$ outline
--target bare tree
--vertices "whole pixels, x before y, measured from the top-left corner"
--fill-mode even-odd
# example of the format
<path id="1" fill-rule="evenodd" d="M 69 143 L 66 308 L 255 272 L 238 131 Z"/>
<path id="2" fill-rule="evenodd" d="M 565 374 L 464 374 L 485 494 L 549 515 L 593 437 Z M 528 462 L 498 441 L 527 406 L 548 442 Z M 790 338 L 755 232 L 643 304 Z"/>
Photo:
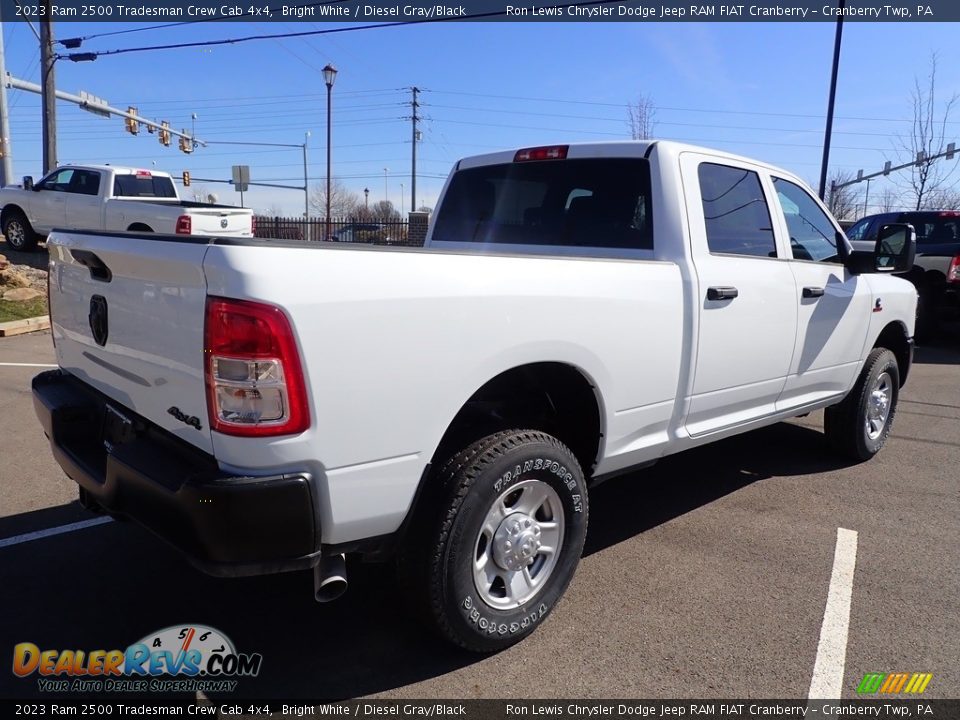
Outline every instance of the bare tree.
<path id="1" fill-rule="evenodd" d="M 362 209 L 363 205 L 357 194 L 349 190 L 336 178 L 331 180 L 330 205 L 331 218 L 337 219 L 350 217 L 355 215 L 358 208 Z M 326 216 L 327 207 L 326 194 L 326 183 L 319 183 L 314 187 L 310 196 L 309 203 L 312 212 L 322 218 Z"/>
<path id="2" fill-rule="evenodd" d="M 881 212 L 891 212 L 902 208 L 903 202 L 901 198 L 901 193 L 892 187 L 888 186 L 879 194 L 878 200 L 873 204 Z"/>
<path id="3" fill-rule="evenodd" d="M 955 163 L 948 166 L 943 159 L 935 157 L 944 152 L 950 140 L 947 135 L 947 127 L 951 113 L 960 97 L 955 93 L 939 106 L 936 99 L 937 54 L 933 53 L 930 59 L 930 70 L 924 84 L 915 76 L 910 98 L 913 106 L 913 118 L 910 136 L 898 136 L 899 153 L 904 162 L 914 162 L 909 169 L 909 179 L 904 185 L 916 210 L 928 207 L 928 198 L 939 190 L 951 187 L 957 182 L 948 183 L 955 168 Z"/>
<path id="4" fill-rule="evenodd" d="M 282 217 L 284 213 L 281 207 L 277 204 L 273 202 L 267 209 L 263 211 L 263 214 L 268 217 Z"/>
<path id="5" fill-rule="evenodd" d="M 960 190 L 953 188 L 948 188 L 944 189 L 939 189 L 928 194 L 924 207 L 927 209 L 948 210 L 955 211 L 960 209 Z"/>
<path id="6" fill-rule="evenodd" d="M 216 202 L 216 199 L 211 199 L 216 197 L 206 186 L 200 185 L 198 186 L 192 185 L 190 186 L 192 201 L 211 204 Z"/>
<path id="7" fill-rule="evenodd" d="M 418 212 L 428 213 L 432 213 L 433 212 L 433 208 L 429 206 L 424 205 L 418 208 Z"/>
<path id="8" fill-rule="evenodd" d="M 839 220 L 852 220 L 857 218 L 861 208 L 854 185 L 837 186 L 843 185 L 853 179 L 853 173 L 836 169 L 830 178 L 830 182 L 827 200 L 827 205 L 833 216 Z"/>
<path id="9" fill-rule="evenodd" d="M 401 217 L 400 213 L 396 210 L 392 202 L 386 200 L 382 200 L 370 206 L 370 213 L 372 218 L 383 221 L 399 220 Z"/>
<path id="10" fill-rule="evenodd" d="M 631 139 L 638 140 L 652 138 L 654 133 L 656 109 L 652 99 L 649 95 L 641 93 L 635 103 L 627 105 L 627 118 Z"/>

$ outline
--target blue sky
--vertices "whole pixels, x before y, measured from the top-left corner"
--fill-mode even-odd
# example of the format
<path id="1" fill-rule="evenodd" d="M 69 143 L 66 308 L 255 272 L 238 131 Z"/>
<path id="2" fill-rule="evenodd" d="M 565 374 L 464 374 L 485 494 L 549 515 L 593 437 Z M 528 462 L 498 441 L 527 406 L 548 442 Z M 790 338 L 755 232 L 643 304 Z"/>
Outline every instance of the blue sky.
<path id="1" fill-rule="evenodd" d="M 814 183 L 818 180 L 834 28 L 832 23 L 490 22 L 429 24 L 197 49 L 168 50 L 101 58 L 91 63 L 57 62 L 57 84 L 61 90 L 97 94 L 118 108 L 136 104 L 142 116 L 169 120 L 175 128 L 190 128 L 194 112 L 198 139 L 300 144 L 307 130 L 310 186 L 325 181 L 326 93 L 320 70 L 328 61 L 340 70 L 333 92 L 333 175 L 358 194 L 369 187 L 371 204 L 384 198 L 410 205 L 410 85 L 422 88 L 423 139 L 418 156 L 418 203 L 432 206 L 455 159 L 493 149 L 572 141 L 627 138 L 626 105 L 643 92 L 656 104 L 656 135 L 732 151 L 781 165 Z M 960 91 L 960 47 L 957 24 L 846 22 L 844 32 L 831 168 L 876 170 L 896 155 L 896 136 L 909 131 L 913 77 L 927 75 L 931 50 L 939 53 L 938 94 L 943 98 Z M 59 162 L 100 162 L 191 171 L 194 178 L 229 178 L 231 164 L 250 164 L 252 181 L 302 184 L 302 150 L 212 145 L 187 156 L 144 132 L 135 137 L 124 132 L 121 119 L 102 119 L 63 102 L 58 104 Z M 85 40 L 84 51 L 334 27 L 323 23 L 205 23 Z M 40 175 L 40 96 L 9 90 L 14 175 Z M 38 82 L 38 42 L 24 23 L 3 23 L 7 69 L 13 76 Z M 303 212 L 303 192 L 255 189 L 245 195 L 245 204 L 261 211 Z M 116 23 L 57 23 L 55 37 L 89 36 L 138 26 Z M 240 203 L 231 186 L 203 184 L 224 202 Z M 950 127 L 960 132 L 960 108 Z M 869 192 L 879 194 L 884 184 L 874 182 Z"/>

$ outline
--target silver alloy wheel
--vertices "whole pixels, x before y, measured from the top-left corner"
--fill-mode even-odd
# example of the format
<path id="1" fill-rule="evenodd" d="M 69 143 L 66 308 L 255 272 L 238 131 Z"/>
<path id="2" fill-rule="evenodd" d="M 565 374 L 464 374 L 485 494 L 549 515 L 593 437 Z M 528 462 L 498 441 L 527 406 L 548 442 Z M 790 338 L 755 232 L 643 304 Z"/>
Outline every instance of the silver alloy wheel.
<path id="1" fill-rule="evenodd" d="M 874 383 L 867 400 L 865 428 L 869 440 L 876 440 L 884 431 L 890 412 L 892 397 L 892 378 L 888 372 L 882 372 Z"/>
<path id="2" fill-rule="evenodd" d="M 23 225 L 21 221 L 17 219 L 11 219 L 7 224 L 4 235 L 7 241 L 13 248 L 18 249 L 23 248 L 26 238 L 26 233 Z"/>
<path id="3" fill-rule="evenodd" d="M 527 603 L 541 590 L 556 567 L 564 536 L 564 512 L 559 495 L 549 484 L 532 478 L 512 486 L 498 497 L 489 509 L 478 534 L 475 546 L 473 571 L 475 587 L 481 598 L 491 607 L 502 610 L 512 609 Z"/>

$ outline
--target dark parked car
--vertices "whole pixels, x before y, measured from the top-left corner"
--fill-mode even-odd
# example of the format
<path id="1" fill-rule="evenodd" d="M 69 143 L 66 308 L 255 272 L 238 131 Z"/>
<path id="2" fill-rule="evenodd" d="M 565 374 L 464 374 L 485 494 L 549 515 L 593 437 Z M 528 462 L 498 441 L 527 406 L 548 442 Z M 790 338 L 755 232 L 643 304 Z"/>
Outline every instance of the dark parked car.
<path id="1" fill-rule="evenodd" d="M 330 238 L 332 241 L 362 243 L 389 243 L 390 239 L 386 225 L 378 223 L 347 223 L 333 228 Z"/>
<path id="2" fill-rule="evenodd" d="M 847 236 L 857 250 L 873 250 L 878 229 L 885 223 L 909 223 L 915 228 L 917 237 L 916 254 L 913 269 L 904 277 L 912 282 L 917 289 L 919 298 L 916 335 L 920 337 L 929 336 L 935 329 L 940 318 L 947 313 L 956 313 L 960 308 L 960 211 L 904 211 L 871 215 L 863 218 L 847 231 Z"/>

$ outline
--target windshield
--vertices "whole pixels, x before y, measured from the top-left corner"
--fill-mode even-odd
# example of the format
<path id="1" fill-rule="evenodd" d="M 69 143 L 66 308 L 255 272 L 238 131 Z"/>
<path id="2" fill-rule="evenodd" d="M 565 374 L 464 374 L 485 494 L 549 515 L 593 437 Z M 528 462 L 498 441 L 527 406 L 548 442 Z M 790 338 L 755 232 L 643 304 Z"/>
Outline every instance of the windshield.
<path id="1" fill-rule="evenodd" d="M 172 179 L 167 176 L 137 175 L 116 175 L 114 183 L 114 197 L 168 198 L 176 199 L 177 195 Z"/>
<path id="2" fill-rule="evenodd" d="M 432 238 L 440 242 L 468 242 L 488 244 L 553 245 L 605 248 L 652 248 L 649 166 L 646 160 L 604 158 L 518 162 L 467 169 L 455 173 L 441 205 Z"/>

